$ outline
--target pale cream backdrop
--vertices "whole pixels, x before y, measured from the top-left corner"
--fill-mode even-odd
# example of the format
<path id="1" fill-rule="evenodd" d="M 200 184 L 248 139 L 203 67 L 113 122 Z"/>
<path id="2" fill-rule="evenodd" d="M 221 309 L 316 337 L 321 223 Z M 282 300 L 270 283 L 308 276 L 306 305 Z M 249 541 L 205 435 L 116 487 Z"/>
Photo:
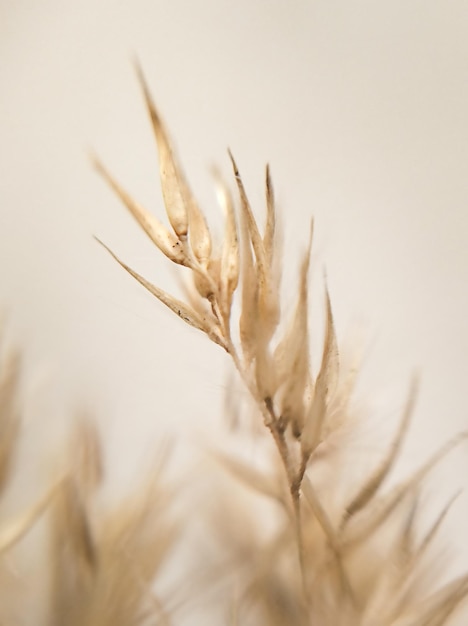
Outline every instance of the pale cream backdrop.
<path id="1" fill-rule="evenodd" d="M 468 174 L 468 5 L 465 0 L 318 1 L 294 0 L 153 0 L 126 2 L 95 0 L 0 1 L 0 302 L 8 321 L 8 338 L 24 347 L 28 372 L 29 414 L 24 431 L 40 439 L 51 451 L 75 411 L 94 411 L 103 425 L 111 452 L 111 475 L 118 484 L 148 461 L 162 436 L 173 433 L 190 448 L 201 432 L 219 432 L 228 364 L 220 350 L 174 317 L 130 279 L 92 239 L 96 234 L 139 271 L 169 291 L 178 289 L 173 272 L 91 168 L 87 153 L 92 147 L 127 188 L 163 218 L 154 145 L 132 65 L 134 55 L 139 58 L 193 186 L 216 223 L 217 215 L 209 168 L 216 162 L 228 173 L 227 146 L 234 151 L 254 205 L 262 209 L 263 165 L 270 162 L 285 226 L 286 274 L 291 278 L 306 240 L 310 216 L 315 215 L 316 237 L 314 283 L 318 301 L 321 296 L 322 269 L 326 268 L 340 338 L 357 328 L 364 330 L 365 364 L 360 393 L 374 404 L 381 424 L 397 416 L 412 372 L 421 372 L 421 390 L 410 441 L 405 450 L 408 467 L 453 434 L 468 427 L 467 398 L 468 362 Z M 428 492 L 443 501 L 467 482 L 467 447 L 450 456 Z M 450 541 L 459 565 L 468 564 L 468 496 L 462 495 L 448 521 Z"/>

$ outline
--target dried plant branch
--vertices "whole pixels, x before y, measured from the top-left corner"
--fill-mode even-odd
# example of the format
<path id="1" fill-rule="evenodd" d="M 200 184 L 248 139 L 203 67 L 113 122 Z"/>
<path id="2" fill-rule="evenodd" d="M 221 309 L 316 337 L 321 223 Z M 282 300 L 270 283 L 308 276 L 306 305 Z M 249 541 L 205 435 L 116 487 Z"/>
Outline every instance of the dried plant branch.
<path id="1" fill-rule="evenodd" d="M 161 188 L 172 233 L 129 196 L 98 161 L 98 170 L 163 254 L 173 262 L 189 267 L 193 286 L 188 304 L 176 299 L 138 274 L 103 244 L 117 262 L 148 291 L 190 325 L 202 331 L 229 354 L 275 446 L 278 462 L 288 486 L 290 516 L 269 547 L 277 562 L 285 558 L 301 581 L 301 592 L 293 591 L 281 577 L 270 576 L 268 585 L 281 584 L 282 611 L 290 616 L 291 625 L 322 624 L 328 626 L 369 626 L 390 589 L 393 596 L 385 623 L 389 626 L 434 626 L 444 623 L 468 591 L 465 577 L 442 589 L 438 595 L 426 595 L 434 609 L 428 613 L 416 584 L 409 583 L 444 514 L 435 523 L 418 547 L 414 539 L 417 504 L 415 492 L 429 472 L 465 435 L 449 442 L 409 478 L 385 494 L 384 485 L 399 456 L 414 407 L 417 387 L 414 382 L 396 434 L 379 464 L 360 485 L 340 500 L 338 489 L 330 494 L 317 491 L 311 478 L 319 459 L 323 460 L 341 424 L 349 422 L 356 371 L 341 372 L 337 338 L 329 294 L 326 288 L 325 329 L 320 367 L 316 377 L 311 370 L 309 350 L 309 271 L 312 234 L 300 269 L 297 304 L 290 324 L 285 327 L 280 302 L 280 270 L 274 194 L 269 168 L 265 171 L 266 227 L 261 233 L 233 155 L 229 152 L 238 198 L 236 205 L 225 182 L 216 174 L 220 199 L 225 215 L 224 235 L 220 245 L 213 245 L 208 224 L 186 181 L 139 66 L 137 71 L 159 152 Z M 385 570 L 385 564 L 372 546 L 372 536 L 389 525 L 391 515 L 405 502 L 411 503 L 393 545 L 401 577 Z M 285 503 L 282 493 L 268 477 L 227 455 L 218 455 L 229 471 L 264 495 Z M 265 588 L 267 573 L 262 567 L 263 580 L 253 579 L 248 589 L 256 589 L 255 602 L 264 607 L 270 623 L 278 623 L 266 605 L 272 601 L 271 587 Z M 346 483 L 346 468 L 336 467 L 337 480 Z M 291 557 L 291 541 L 295 546 L 296 557 Z M 234 303 L 239 302 L 240 314 L 236 316 Z M 363 573 L 355 565 L 366 562 Z M 276 465 L 272 477 L 278 475 Z"/>

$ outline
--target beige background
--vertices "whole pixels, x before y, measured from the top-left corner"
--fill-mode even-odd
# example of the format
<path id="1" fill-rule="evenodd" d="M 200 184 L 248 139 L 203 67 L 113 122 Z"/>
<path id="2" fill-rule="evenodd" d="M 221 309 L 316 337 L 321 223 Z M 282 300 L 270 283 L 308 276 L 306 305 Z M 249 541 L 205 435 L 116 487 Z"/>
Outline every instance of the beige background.
<path id="1" fill-rule="evenodd" d="M 175 276 L 88 164 L 87 151 L 92 146 L 133 193 L 163 218 L 153 142 L 130 60 L 135 53 L 140 58 L 156 99 L 173 134 L 186 171 L 207 211 L 217 219 L 209 169 L 216 162 L 228 172 L 226 146 L 234 151 L 253 202 L 261 209 L 263 163 L 271 164 L 286 227 L 286 272 L 293 276 L 297 255 L 304 247 L 310 214 L 316 216 L 316 294 L 320 294 L 321 270 L 326 266 L 340 337 L 356 325 L 364 329 L 366 360 L 361 390 L 374 404 L 381 422 L 394 417 L 402 403 L 410 372 L 420 369 L 423 386 L 407 455 L 409 463 L 467 425 L 468 333 L 467 323 L 468 235 L 468 4 L 463 0 L 319 1 L 239 0 L 103 1 L 0 1 L 0 300 L 9 317 L 10 337 L 26 345 L 33 409 L 43 417 L 30 419 L 29 430 L 50 439 L 76 407 L 93 409 L 106 424 L 114 476 L 121 481 L 142 458 L 149 458 L 161 433 L 218 428 L 227 369 L 223 355 L 195 331 L 181 324 L 133 283 L 91 239 L 96 233 L 139 271 L 170 291 L 176 289 Z M 467 448 L 452 456 L 434 484 L 443 501 L 467 480 Z M 463 495 L 449 519 L 461 563 L 467 561 L 468 545 L 465 531 L 468 503 Z"/>

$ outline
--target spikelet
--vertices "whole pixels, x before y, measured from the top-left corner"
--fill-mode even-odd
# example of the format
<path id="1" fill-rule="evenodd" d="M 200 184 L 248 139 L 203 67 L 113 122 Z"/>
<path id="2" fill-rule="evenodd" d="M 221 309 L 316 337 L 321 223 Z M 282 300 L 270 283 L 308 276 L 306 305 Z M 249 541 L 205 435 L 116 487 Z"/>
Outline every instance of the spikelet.
<path id="1" fill-rule="evenodd" d="M 278 377 L 283 386 L 280 403 L 280 413 L 284 425 L 290 423 L 294 435 L 304 440 L 306 390 L 308 390 L 311 377 L 310 367 L 308 317 L 308 280 L 313 231 L 313 223 L 311 227 L 308 249 L 301 264 L 298 298 L 292 321 L 287 332 L 278 345 L 275 351 L 275 361 L 278 373 Z"/>

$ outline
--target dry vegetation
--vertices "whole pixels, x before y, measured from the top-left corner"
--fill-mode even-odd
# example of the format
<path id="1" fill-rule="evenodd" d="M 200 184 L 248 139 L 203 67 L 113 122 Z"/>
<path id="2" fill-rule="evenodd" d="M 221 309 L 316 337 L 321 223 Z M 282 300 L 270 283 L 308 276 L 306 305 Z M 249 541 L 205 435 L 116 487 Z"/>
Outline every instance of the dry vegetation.
<path id="1" fill-rule="evenodd" d="M 153 586 L 156 576 L 170 549 L 178 527 L 170 518 L 168 493 L 164 486 L 159 467 L 140 484 L 136 493 L 112 507 L 102 507 L 100 491 L 104 470 L 104 463 L 98 436 L 93 426 L 84 420 L 79 423 L 66 456 L 50 487 L 26 511 L 11 519 L 0 519 L 0 551 L 3 561 L 0 570 L 0 624 L 43 624 L 54 626 L 103 625 L 168 623 Z M 15 354 L 3 358 L 0 367 L 0 495 L 4 495 L 14 470 L 21 423 L 20 360 Z M 19 576 L 7 557 L 41 518 L 46 517 L 49 538 L 40 549 L 43 578 L 39 581 Z M 47 594 L 45 616 L 31 615 L 29 603 L 33 601 L 35 586 Z"/>
<path id="2" fill-rule="evenodd" d="M 169 260 L 186 268 L 190 276 L 183 302 L 155 286 L 109 251 L 125 270 L 184 321 L 199 330 L 228 354 L 250 398 L 249 410 L 261 425 L 265 441 L 263 462 L 254 466 L 239 456 L 220 450 L 215 453 L 217 467 L 227 482 L 233 478 L 257 494 L 266 507 L 250 508 L 240 491 L 230 487 L 219 491 L 220 510 L 214 518 L 214 542 L 220 558 L 214 560 L 211 576 L 200 577 L 198 594 L 216 578 L 218 598 L 225 604 L 225 624 L 344 626 L 441 626 L 456 621 L 456 613 L 468 591 L 468 575 L 439 587 L 431 555 L 436 534 L 453 500 L 433 519 L 420 524 L 420 488 L 429 472 L 466 434 L 451 440 L 403 482 L 388 486 L 388 477 L 398 457 L 411 418 L 417 386 L 413 381 L 405 408 L 380 461 L 363 476 L 353 470 L 347 448 L 354 425 L 355 367 L 344 367 L 340 360 L 329 295 L 325 296 L 325 331 L 319 367 L 313 372 L 309 346 L 309 269 L 313 227 L 299 273 L 296 305 L 287 320 L 280 302 L 281 261 L 273 189 L 268 168 L 265 175 L 266 225 L 261 231 L 250 206 L 235 159 L 230 155 L 236 188 L 236 199 L 222 177 L 216 177 L 226 224 L 222 241 L 213 241 L 206 221 L 178 165 L 165 128 L 139 70 L 139 76 L 159 152 L 162 192 L 171 230 L 135 201 L 96 158 L 95 165 L 152 241 Z M 49 551 L 50 601 L 45 623 L 82 625 L 177 623 L 177 614 L 169 616 L 152 586 L 170 549 L 184 527 L 168 516 L 168 491 L 159 472 L 116 510 L 104 511 L 95 505 L 102 477 L 102 458 L 96 433 L 87 425 L 74 437 L 76 463 L 21 518 L 5 523 L 0 533 L 0 550 L 7 551 L 46 512 L 51 532 Z M 4 363 L 0 394 L 1 441 L 0 456 L 0 489 L 5 486 L 11 466 L 17 435 L 17 363 Z M 207 556 L 199 553 L 200 563 L 206 563 Z"/>

